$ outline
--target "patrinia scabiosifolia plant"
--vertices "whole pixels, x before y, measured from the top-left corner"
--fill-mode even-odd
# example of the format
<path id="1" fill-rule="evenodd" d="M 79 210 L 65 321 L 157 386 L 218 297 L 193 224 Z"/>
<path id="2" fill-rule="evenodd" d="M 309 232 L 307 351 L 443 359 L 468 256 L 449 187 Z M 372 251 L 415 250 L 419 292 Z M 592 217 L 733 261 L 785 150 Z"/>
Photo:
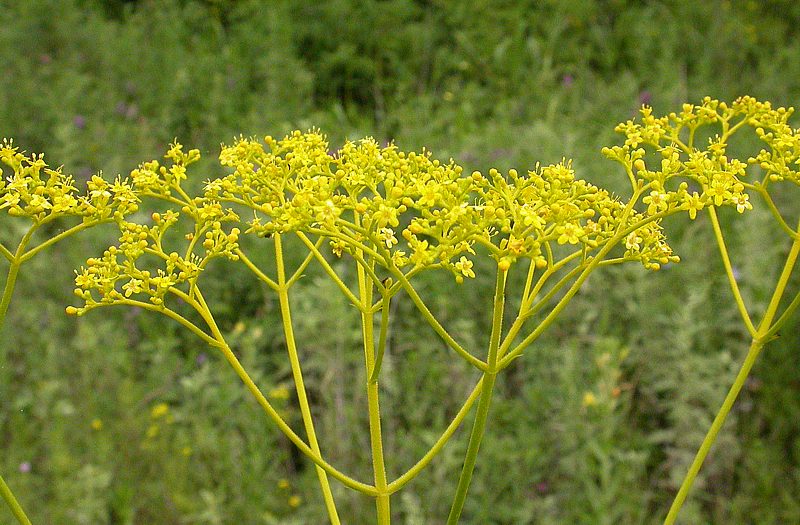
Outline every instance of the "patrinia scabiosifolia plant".
<path id="1" fill-rule="evenodd" d="M 778 317 L 778 308 L 800 248 L 800 233 L 787 224 L 769 196 L 769 185 L 786 179 L 798 184 L 799 134 L 786 124 L 791 112 L 744 96 L 730 105 L 706 98 L 700 106 L 685 105 L 681 113 L 659 118 L 643 107 L 641 123 L 629 122 L 617 127 L 626 137 L 624 145 L 603 149 L 604 154 L 622 165 L 632 188 L 626 201 L 577 178 L 568 161 L 520 174 L 516 171 L 465 174 L 457 163 L 434 160 L 429 152 L 403 153 L 393 145 L 382 147 L 371 138 L 348 144 L 333 154 L 320 132 L 295 132 L 281 140 L 242 139 L 223 149 L 219 159 L 229 174 L 206 182 L 202 195 L 190 196 L 183 187 L 188 167 L 201 156 L 174 143 L 166 155 L 167 164 L 149 161 L 115 184 L 92 179 L 85 203 L 104 195 L 107 202 L 126 202 L 117 212 L 96 216 L 84 213 L 84 224 L 114 219 L 120 228 L 120 241 L 78 271 L 75 292 L 85 304 L 67 308 L 68 313 L 82 315 L 97 308 L 114 305 L 136 306 L 168 316 L 219 350 L 276 426 L 316 465 L 322 495 L 331 523 L 340 523 L 329 477 L 376 500 L 377 523 L 390 523 L 390 497 L 423 470 L 443 448 L 477 401 L 477 410 L 447 523 L 459 521 L 487 421 L 496 377 L 538 339 L 597 267 L 632 262 L 651 270 L 678 260 L 666 242 L 659 222 L 675 213 L 709 212 L 738 307 L 753 338 L 751 350 L 674 502 L 666 522 L 673 522 L 693 480 L 760 349 L 771 339 L 800 302 L 798 295 Z M 355 480 L 326 461 L 316 435 L 291 319 L 290 292 L 310 263 L 318 263 L 361 317 L 373 480 Z M 454 354 L 468 363 L 482 375 L 461 408 L 430 450 L 405 472 L 391 477 L 385 467 L 379 402 L 381 366 L 391 319 L 390 303 L 397 294 L 405 294 Z M 244 369 L 226 341 L 202 291 L 204 268 L 215 258 L 246 265 L 278 297 L 283 328 L 306 438 L 289 427 Z M 794 243 L 766 314 L 756 328 L 738 291 L 717 218 L 715 207 L 732 205 L 741 213 L 751 208 L 750 194 L 761 196 Z M 426 270 L 448 271 L 459 284 L 475 277 L 477 268 L 493 267 L 496 288 L 490 304 L 492 325 L 486 349 L 467 348 L 436 319 L 415 287 L 415 277 Z M 38 174 L 24 172 L 20 163 L 32 164 L 7 143 L 2 158 L 14 168 L 14 176 L 2 189 L 3 206 L 12 214 L 39 220 L 28 195 L 12 185 L 13 180 L 38 180 Z M 728 137 L 746 126 L 754 130 L 768 147 L 747 162 L 726 157 Z M 276 269 L 272 276 L 257 266 L 239 243 L 241 234 L 270 238 L 259 249 L 271 243 Z M 125 213 L 135 209 L 136 197 L 161 200 L 166 208 L 141 222 L 129 222 Z M 284 240 L 295 236 L 309 251 L 298 267 L 286 268 Z M 355 267 L 355 282 L 344 280 L 332 259 L 344 259 Z M 717 132 L 706 144 L 695 144 L 696 131 L 705 125 Z M 523 274 L 522 289 L 506 289 L 510 272 Z M 23 523 L 24 514 L 3 483 L 3 494 Z M 504 297 L 517 293 L 519 307 L 508 313 Z M 192 321 L 177 311 L 181 302 L 197 312 Z M 15 272 L 21 257 L 4 248 Z M 748 183 L 748 164 L 761 180 Z M 44 195 L 48 207 L 56 206 L 49 193 Z M 486 258 L 491 264 L 474 264 L 477 258 Z"/>

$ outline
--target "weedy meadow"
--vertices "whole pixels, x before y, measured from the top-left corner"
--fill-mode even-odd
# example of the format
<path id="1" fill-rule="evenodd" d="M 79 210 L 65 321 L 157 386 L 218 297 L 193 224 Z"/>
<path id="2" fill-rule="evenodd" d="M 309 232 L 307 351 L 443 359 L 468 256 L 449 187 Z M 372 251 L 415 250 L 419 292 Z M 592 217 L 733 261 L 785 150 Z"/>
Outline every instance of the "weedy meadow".
<path id="1" fill-rule="evenodd" d="M 283 138 L 243 138 L 222 147 L 219 160 L 225 174 L 214 179 L 193 171 L 201 153 L 174 142 L 162 161 L 144 162 L 127 177 L 92 176 L 81 193 L 72 177 L 50 167 L 41 155 L 27 154 L 8 139 L 0 150 L 5 177 L 0 188 L 0 205 L 10 222 L 25 224 L 16 245 L 0 246 L 9 265 L 0 311 L 3 321 L 12 302 L 16 280 L 29 260 L 81 231 L 106 223 L 118 227 L 118 241 L 77 268 L 74 293 L 79 303 L 65 307 L 68 315 L 100 319 L 107 307 L 135 308 L 167 318 L 208 346 L 220 367 L 226 363 L 265 414 L 315 469 L 320 496 L 330 523 L 350 522 L 337 506 L 337 484 L 371 499 L 376 523 L 387 524 L 392 521 L 392 501 L 441 456 L 461 427 L 467 436 L 463 456 L 452 471 L 452 497 L 446 523 L 459 523 L 480 458 L 499 378 L 511 371 L 524 354 L 536 354 L 538 341 L 579 292 L 595 283 L 588 277 L 618 265 L 632 265 L 651 272 L 680 262 L 668 243 L 662 221 L 677 214 L 690 222 L 707 215 L 743 329 L 750 339 L 748 351 L 673 500 L 663 523 L 675 523 L 705 460 L 762 350 L 778 335 L 800 304 L 800 294 L 789 286 L 800 250 L 800 223 L 784 215 L 773 197 L 786 186 L 800 184 L 800 132 L 788 123 L 793 111 L 743 96 L 729 104 L 709 98 L 659 118 L 645 105 L 639 117 L 616 126 L 625 142 L 602 150 L 630 185 L 623 197 L 582 180 L 567 160 L 521 173 L 515 170 L 466 173 L 455 161 L 438 161 L 430 151 L 402 152 L 396 144 L 380 144 L 372 139 L 350 142 L 333 152 L 320 130 L 296 131 Z M 302 340 L 310 335 L 297 332 L 298 285 L 315 265 L 358 317 L 363 358 L 359 374 L 366 404 L 367 434 L 359 440 L 369 446 L 371 477 L 361 480 L 326 459 L 327 436 L 318 430 L 304 374 Z M 398 468 L 383 432 L 382 396 L 395 368 L 385 366 L 389 334 L 404 316 L 392 304 L 404 298 L 445 345 L 436 361 L 463 361 L 478 377 L 468 395 L 454 401 L 459 408 L 411 465 Z M 241 265 L 277 298 L 278 310 L 270 322 L 280 326 L 301 421 L 294 427 L 241 358 L 218 321 L 213 285 L 204 278 L 215 265 Z M 790 245 L 764 311 L 757 314 L 742 292 L 717 209 L 725 207 L 744 215 L 756 206 L 765 208 Z M 420 291 L 420 278 L 431 272 L 445 273 L 457 287 L 469 287 L 481 271 L 493 274 L 494 290 L 482 303 L 464 307 L 484 309 L 491 321 L 485 341 L 463 340 L 452 320 L 438 319 L 429 294 Z M 21 525 L 31 523 L 21 503 L 30 505 L 0 478 L 2 496 Z M 762 142 L 752 156 L 738 158 L 737 140 L 746 134 Z M 188 188 L 189 177 L 203 179 L 202 190 L 194 195 Z M 289 245 L 305 251 L 300 259 L 286 257 Z M 585 394 L 584 406 L 597 405 L 595 394 Z M 144 202 L 158 210 L 146 215 L 139 211 Z M 608 395 L 619 397 L 619 387 L 610 385 Z M 169 410 L 162 407 L 152 415 L 159 419 Z M 257 243 L 243 243 L 246 236 L 258 237 Z M 415 366 L 440 366 L 429 361 Z"/>

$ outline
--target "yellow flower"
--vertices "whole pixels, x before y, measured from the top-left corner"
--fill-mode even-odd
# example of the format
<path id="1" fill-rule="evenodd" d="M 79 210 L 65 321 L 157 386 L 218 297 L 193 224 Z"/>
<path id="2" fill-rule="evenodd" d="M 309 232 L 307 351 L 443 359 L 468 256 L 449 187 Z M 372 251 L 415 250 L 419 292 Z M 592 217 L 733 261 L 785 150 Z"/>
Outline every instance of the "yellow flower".
<path id="1" fill-rule="evenodd" d="M 165 403 L 162 402 L 155 405 L 151 410 L 151 415 L 150 413 L 152 419 L 158 419 L 168 414 L 169 410 L 169 406 Z"/>
<path id="2" fill-rule="evenodd" d="M 628 250 L 633 251 L 640 251 L 640 244 L 643 240 L 642 237 L 638 236 L 636 232 L 633 232 L 626 237 L 625 245 Z"/>
<path id="3" fill-rule="evenodd" d="M 465 257 L 463 255 L 459 261 L 455 263 L 455 268 L 464 276 L 470 278 L 475 278 L 476 275 L 472 269 L 474 263 Z"/>
<path id="4" fill-rule="evenodd" d="M 684 207 L 688 209 L 689 215 L 691 220 L 695 220 L 698 211 L 700 211 L 704 208 L 705 204 L 702 198 L 698 194 L 697 192 L 693 192 L 692 197 L 687 197 Z"/>
<path id="5" fill-rule="evenodd" d="M 707 194 L 713 198 L 714 205 L 718 206 L 722 205 L 725 200 L 730 198 L 732 195 L 729 189 L 729 185 L 719 180 L 715 180 L 711 185 L 711 187 L 707 190 Z"/>
<path id="6" fill-rule="evenodd" d="M 290 507 L 295 508 L 299 507 L 302 502 L 302 498 L 298 495 L 293 495 L 288 498 L 288 503 Z"/>
<path id="7" fill-rule="evenodd" d="M 284 490 L 288 489 L 290 486 L 290 484 L 288 480 L 284 478 L 283 478 L 278 481 L 277 485 L 279 489 Z"/>
<path id="8" fill-rule="evenodd" d="M 668 195 L 653 189 L 650 194 L 650 195 L 643 198 L 642 202 L 649 205 L 647 211 L 649 215 L 654 215 L 669 208 L 666 200 Z"/>
<path id="9" fill-rule="evenodd" d="M 572 244 L 577 244 L 580 240 L 579 238 L 584 235 L 583 229 L 578 225 L 571 223 L 566 223 L 557 230 L 561 233 L 557 240 L 558 244 L 563 244 L 567 243 Z"/>
<path id="10" fill-rule="evenodd" d="M 146 432 L 146 436 L 148 439 L 152 439 L 158 436 L 160 429 L 159 425 L 155 424 L 151 424 L 148 428 Z"/>
<path id="11" fill-rule="evenodd" d="M 379 237 L 385 245 L 387 249 L 391 249 L 394 245 L 398 244 L 398 241 L 394 234 L 393 230 L 389 228 L 381 228 L 379 232 Z"/>
<path id="12" fill-rule="evenodd" d="M 743 193 L 733 199 L 736 204 L 737 212 L 742 213 L 746 210 L 749 210 L 753 208 L 751 203 L 749 201 L 749 195 Z"/>
<path id="13" fill-rule="evenodd" d="M 582 404 L 585 407 L 590 407 L 594 406 L 598 404 L 598 400 L 594 393 L 590 392 L 587 392 L 583 395 Z"/>
<path id="14" fill-rule="evenodd" d="M 102 430 L 103 426 L 103 424 L 102 420 L 96 418 L 91 421 L 91 428 L 96 431 L 98 431 Z"/>

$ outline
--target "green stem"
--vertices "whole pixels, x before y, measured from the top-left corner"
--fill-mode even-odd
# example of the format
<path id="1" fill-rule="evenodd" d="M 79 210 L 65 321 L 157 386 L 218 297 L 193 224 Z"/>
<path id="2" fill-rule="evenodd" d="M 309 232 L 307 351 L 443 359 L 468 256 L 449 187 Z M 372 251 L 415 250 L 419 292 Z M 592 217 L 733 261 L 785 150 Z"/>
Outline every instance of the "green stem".
<path id="1" fill-rule="evenodd" d="M 492 327 L 487 360 L 488 367 L 484 373 L 483 380 L 480 391 L 480 398 L 464 462 L 447 522 L 448 525 L 454 525 L 458 523 L 461 515 L 471 481 L 482 439 L 485 432 L 492 395 L 497 373 L 498 350 L 501 338 L 504 307 L 504 297 L 507 271 L 498 268 L 493 307 Z"/>
<path id="2" fill-rule="evenodd" d="M 748 313 L 738 286 L 723 235 L 714 206 L 708 208 L 714 232 L 723 261 L 724 266 L 738 310 L 751 336 L 755 338 L 756 330 Z"/>
<path id="3" fill-rule="evenodd" d="M 138 307 L 150 311 L 164 315 L 174 320 L 189 330 L 203 340 L 212 347 L 219 347 L 220 343 L 214 338 L 210 336 L 192 322 L 188 320 L 178 313 L 162 305 L 156 305 L 148 302 L 125 298 L 117 301 L 114 305 Z M 191 305 L 195 304 L 188 294 L 174 290 L 169 290 L 184 300 Z M 108 307 L 101 303 L 100 307 Z"/>
<path id="4" fill-rule="evenodd" d="M 649 221 L 654 220 L 658 213 L 648 219 L 640 221 L 618 233 L 608 240 L 600 250 L 588 263 L 564 296 L 532 333 L 527 336 L 513 349 L 501 357 L 497 365 L 498 371 L 504 369 L 515 359 L 521 355 L 525 348 L 535 341 L 552 323 L 571 300 L 585 281 L 612 248 L 618 244 L 627 234 Z M 622 215 L 622 223 L 626 221 L 643 190 L 639 189 L 631 198 Z M 501 349 L 501 355 L 514 341 L 507 337 Z"/>
<path id="5" fill-rule="evenodd" d="M 391 297 L 385 294 L 381 302 L 382 306 L 381 311 L 381 321 L 378 344 L 377 353 L 373 367 L 368 380 L 369 383 L 377 382 L 378 377 L 380 373 L 383 358 L 385 350 L 389 326 L 389 318 Z"/>
<path id="6" fill-rule="evenodd" d="M 43 250 L 69 236 L 91 227 L 95 226 L 99 224 L 109 222 L 111 219 L 105 219 L 99 221 L 80 223 L 44 241 L 21 256 L 21 262 L 27 261 Z"/>
<path id="7" fill-rule="evenodd" d="M 1 243 L 0 244 L 0 254 L 10 262 L 14 260 L 14 254 L 7 248 Z"/>
<path id="8" fill-rule="evenodd" d="M 275 234 L 275 249 L 278 280 L 278 292 L 282 321 L 289 359 L 296 388 L 297 395 L 302 417 L 310 447 L 319 458 L 323 458 L 317 439 L 303 378 L 294 335 L 288 293 L 288 287 L 285 270 L 281 238 L 280 234 Z M 316 469 L 329 519 L 333 525 L 340 525 L 340 521 L 326 472 L 317 464 Z"/>
<path id="9" fill-rule="evenodd" d="M 328 237 L 341 240 L 353 247 L 353 249 L 368 255 L 376 259 L 381 260 L 382 258 L 379 253 L 360 242 L 356 240 L 352 237 L 344 234 L 339 231 L 330 231 L 317 228 L 309 227 L 306 231 L 310 233 L 324 237 Z"/>
<path id="10" fill-rule="evenodd" d="M 279 290 L 279 286 L 274 280 L 270 278 L 248 258 L 240 248 L 235 249 L 235 253 L 240 259 L 258 278 L 272 289 L 277 292 Z"/>
<path id="11" fill-rule="evenodd" d="M 752 368 L 757 358 L 764 346 L 770 339 L 769 335 L 773 328 L 773 322 L 793 269 L 800 253 L 800 236 L 794 236 L 794 241 L 764 316 L 760 323 L 744 361 L 736 377 L 712 423 L 674 499 L 664 523 L 666 525 L 674 524 L 697 475 L 718 435 Z M 720 249 L 725 249 L 723 244 Z"/>
<path id="12" fill-rule="evenodd" d="M 0 299 L 0 331 L 4 327 L 6 316 L 13 294 L 20 267 L 22 263 L 22 256 L 27 245 L 36 228 L 34 224 L 23 237 L 10 263 L 6 281 L 3 292 L 2 299 Z M 0 475 L 0 495 L 7 504 L 15 517 L 21 525 L 32 525 L 26 514 L 10 489 Z M 0 369 L 4 370 L 0 376 L 0 386 L 4 386 L 8 384 L 6 377 L 7 364 L 6 345 L 2 345 L 2 350 L 0 350 Z M 3 398 L 7 399 L 8 397 L 4 395 Z"/>
<path id="13" fill-rule="evenodd" d="M 309 253 L 295 271 L 292 276 L 288 279 L 286 284 L 287 288 L 291 288 L 291 287 L 303 274 L 303 273 L 310 263 L 315 257 L 315 253 L 310 251 Z M 320 236 L 314 246 L 318 249 L 321 245 L 324 239 Z"/>
<path id="14" fill-rule="evenodd" d="M 775 321 L 769 331 L 764 335 L 763 339 L 768 341 L 773 339 L 777 334 L 780 329 L 791 317 L 800 305 L 800 292 L 795 295 L 795 296 L 789 305 L 780 316 L 777 321 Z"/>
<path id="15" fill-rule="evenodd" d="M 342 280 L 318 249 L 316 244 L 312 243 L 303 232 L 297 232 L 295 233 L 314 255 L 324 270 L 342 292 L 353 305 L 359 308 L 362 307 L 361 302 L 355 296 L 346 284 Z"/>
<path id="16" fill-rule="evenodd" d="M 395 275 L 410 298 L 424 318 L 439 336 L 455 351 L 467 361 L 475 367 L 482 371 L 487 369 L 487 364 L 472 355 L 458 343 L 452 337 L 436 319 L 427 307 L 421 298 L 402 271 L 393 266 L 390 270 Z"/>
<path id="17" fill-rule="evenodd" d="M 555 284 L 548 291 L 536 304 L 531 304 L 535 297 L 530 297 L 530 299 L 527 303 L 528 307 L 523 311 L 521 309 L 520 319 L 523 321 L 534 315 L 551 301 L 556 294 L 577 275 L 582 271 L 584 264 L 581 264 L 572 269 Z M 516 336 L 516 332 L 512 335 Z"/>
<path id="18" fill-rule="evenodd" d="M 370 440 L 372 455 L 373 471 L 375 487 L 378 493 L 376 497 L 377 525 L 389 525 L 391 520 L 390 503 L 390 496 L 385 466 L 382 437 L 379 400 L 379 385 L 377 381 L 371 382 L 367 381 L 367 394 L 369 417 Z M 368 377 L 374 369 L 376 364 L 373 320 L 374 314 L 369 310 L 372 302 L 373 283 L 367 279 L 367 275 L 360 263 L 357 268 L 359 292 L 361 297 L 361 313 L 366 372 Z"/>
<path id="19" fill-rule="evenodd" d="M 31 522 L 14 496 L 14 495 L 1 476 L 0 477 L 0 494 L 10 508 L 14 516 L 21 525 L 31 525 Z"/>
<path id="20" fill-rule="evenodd" d="M 463 420 L 469 412 L 475 401 L 481 393 L 484 379 L 482 377 L 473 389 L 461 408 L 449 425 L 427 453 L 413 466 L 405 473 L 389 484 L 388 489 L 391 494 L 400 489 L 418 475 L 443 448 L 458 428 Z"/>
<path id="21" fill-rule="evenodd" d="M 201 316 L 207 324 L 217 342 L 215 346 L 219 348 L 225 358 L 238 376 L 265 412 L 275 423 L 278 427 L 297 448 L 317 465 L 324 469 L 327 473 L 348 487 L 368 496 L 377 496 L 375 487 L 358 481 L 346 475 L 338 470 L 316 454 L 291 428 L 269 402 L 241 364 L 225 340 L 206 304 L 199 290 L 197 290 L 198 303 L 193 300 L 189 303 Z"/>
<path id="22" fill-rule="evenodd" d="M 21 263 L 16 258 L 11 263 L 8 271 L 7 278 L 4 288 L 2 298 L 0 301 L 0 326 L 4 323 L 6 315 L 14 290 Z M 0 362 L 0 366 L 6 366 L 4 361 Z"/>
<path id="23" fill-rule="evenodd" d="M 669 525 L 674 524 L 697 475 L 701 468 L 725 421 L 759 354 L 763 347 L 763 342 L 753 340 L 744 362 L 711 425 L 683 481 L 666 517 L 664 524 Z"/>
<path id="24" fill-rule="evenodd" d="M 770 211 L 782 229 L 793 239 L 798 238 L 798 232 L 792 230 L 786 222 L 763 184 L 756 185 L 756 190 L 762 197 L 767 204 Z"/>

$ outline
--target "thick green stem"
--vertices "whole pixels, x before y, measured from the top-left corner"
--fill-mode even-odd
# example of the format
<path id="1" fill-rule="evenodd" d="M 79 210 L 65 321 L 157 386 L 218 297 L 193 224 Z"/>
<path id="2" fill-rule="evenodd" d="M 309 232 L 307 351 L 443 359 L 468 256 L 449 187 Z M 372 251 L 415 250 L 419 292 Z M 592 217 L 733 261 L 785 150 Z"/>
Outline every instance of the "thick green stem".
<path id="1" fill-rule="evenodd" d="M 790 277 L 800 253 L 800 236 L 796 235 L 771 299 L 763 318 L 757 329 L 746 357 L 736 377 L 712 423 L 674 499 L 664 523 L 666 525 L 673 525 L 704 462 L 740 392 L 758 356 L 765 345 L 771 339 L 774 327 L 772 323 L 776 315 Z M 720 243 L 720 249 L 725 252 L 724 244 Z M 723 258 L 727 260 L 727 253 L 723 253 Z"/>
<path id="2" fill-rule="evenodd" d="M 367 394 L 369 417 L 370 440 L 372 455 L 374 482 L 377 492 L 376 501 L 377 525 L 389 525 L 391 520 L 390 503 L 390 496 L 384 458 L 381 425 L 379 399 L 379 381 L 367 381 Z M 372 303 L 373 283 L 368 279 L 364 269 L 359 263 L 357 270 L 362 312 L 361 317 L 366 370 L 367 378 L 375 368 L 375 347 L 373 321 L 374 315 L 371 311 L 370 307 Z"/>
<path id="3" fill-rule="evenodd" d="M 323 458 L 318 442 L 305 387 L 294 335 L 288 293 L 288 287 L 284 263 L 281 236 L 276 233 L 275 240 L 276 263 L 278 276 L 278 292 L 282 321 L 287 348 L 302 417 L 310 447 L 318 457 Z M 340 525 L 340 521 L 326 471 L 316 464 L 316 470 L 329 518 L 333 525 Z"/>
<path id="4" fill-rule="evenodd" d="M 487 360 L 487 369 L 484 373 L 479 402 L 464 462 L 447 522 L 448 525 L 455 525 L 459 521 L 467 495 L 483 436 L 485 432 L 497 371 L 498 350 L 501 339 L 504 308 L 504 298 L 507 270 L 498 269 L 493 305 L 492 327 Z"/>

